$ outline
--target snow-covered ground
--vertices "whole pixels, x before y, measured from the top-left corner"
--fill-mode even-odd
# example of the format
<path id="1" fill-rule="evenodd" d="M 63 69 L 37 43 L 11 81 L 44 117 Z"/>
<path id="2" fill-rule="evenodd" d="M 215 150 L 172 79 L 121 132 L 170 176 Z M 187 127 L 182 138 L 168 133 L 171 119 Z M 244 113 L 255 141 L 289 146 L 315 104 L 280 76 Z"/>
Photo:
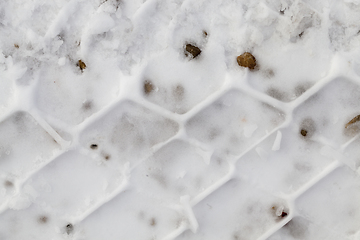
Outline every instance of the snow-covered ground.
<path id="1" fill-rule="evenodd" d="M 360 109 L 360 0 L 55 0 L 0 0 L 0 240 L 117 240 L 121 239 L 142 240 L 276 240 L 307 239 L 360 240 L 360 232 Z M 252 69 L 240 66 L 239 56 L 246 52 L 256 66 Z"/>

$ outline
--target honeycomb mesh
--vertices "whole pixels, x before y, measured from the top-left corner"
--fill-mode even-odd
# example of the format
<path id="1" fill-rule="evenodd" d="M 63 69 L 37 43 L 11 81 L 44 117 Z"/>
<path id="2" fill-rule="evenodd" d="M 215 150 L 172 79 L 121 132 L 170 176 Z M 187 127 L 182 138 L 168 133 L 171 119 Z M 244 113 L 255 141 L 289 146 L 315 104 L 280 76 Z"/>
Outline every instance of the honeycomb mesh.
<path id="1" fill-rule="evenodd" d="M 235 3 L 230 1 L 145 1 L 73 1 L 38 3 L 38 10 L 32 10 L 31 21 L 17 22 L 6 14 L 17 13 L 20 1 L 0 3 L 1 9 L 7 9 L 4 19 L 12 19 L 14 25 L 30 28 L 27 32 L 3 21 L 1 28 L 10 36 L 2 41 L 1 86 L 5 90 L 0 103 L 0 239 L 140 239 L 234 240 L 247 239 L 358 239 L 360 227 L 359 129 L 357 117 L 360 113 L 360 96 L 359 65 L 347 51 L 359 40 L 351 31 L 353 18 L 344 24 L 315 1 L 267 1 Z M 257 66 L 250 69 L 238 65 L 237 56 L 248 50 L 255 55 Z M 345 12 L 354 15 L 359 8 L 344 4 Z M 324 39 L 329 44 L 325 47 L 318 44 Z M 166 37 L 163 28 L 171 34 Z"/>

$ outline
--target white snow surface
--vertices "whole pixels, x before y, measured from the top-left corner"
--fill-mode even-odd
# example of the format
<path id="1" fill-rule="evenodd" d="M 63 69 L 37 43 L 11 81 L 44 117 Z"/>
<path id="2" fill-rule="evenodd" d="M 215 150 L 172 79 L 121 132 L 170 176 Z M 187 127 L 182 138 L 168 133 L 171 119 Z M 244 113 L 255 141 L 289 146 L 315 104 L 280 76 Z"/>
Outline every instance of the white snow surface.
<path id="1" fill-rule="evenodd" d="M 116 240 L 120 239 L 143 240 L 270 240 L 315 239 L 360 240 L 360 122 L 348 123 L 360 114 L 360 0 L 56 0 L 0 0 L 0 240 Z M 236 57 L 248 51 L 256 58 L 257 67 L 253 70 L 239 66 Z M 188 43 L 201 49 L 200 55 L 194 58 L 185 52 Z"/>

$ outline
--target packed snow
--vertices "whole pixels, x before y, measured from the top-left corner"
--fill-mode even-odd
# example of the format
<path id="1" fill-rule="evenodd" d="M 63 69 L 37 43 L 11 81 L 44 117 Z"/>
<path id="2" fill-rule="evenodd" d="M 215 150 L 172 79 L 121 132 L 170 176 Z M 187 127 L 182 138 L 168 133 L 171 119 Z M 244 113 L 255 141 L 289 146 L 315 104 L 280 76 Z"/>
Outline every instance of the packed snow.
<path id="1" fill-rule="evenodd" d="M 0 5 L 0 240 L 60 240 L 64 239 L 83 240 L 115 239 L 152 240 L 227 240 L 256 239 L 260 240 L 309 239 L 360 240 L 360 234 L 360 56 L 360 0 L 122 0 L 1 0 Z"/>

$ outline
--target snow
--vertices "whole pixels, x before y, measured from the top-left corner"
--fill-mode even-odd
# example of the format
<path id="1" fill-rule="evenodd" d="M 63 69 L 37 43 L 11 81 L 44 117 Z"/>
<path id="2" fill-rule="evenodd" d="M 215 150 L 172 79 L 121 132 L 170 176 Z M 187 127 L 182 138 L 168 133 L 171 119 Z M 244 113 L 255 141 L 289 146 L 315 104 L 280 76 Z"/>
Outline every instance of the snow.
<path id="1" fill-rule="evenodd" d="M 282 133 L 279 131 L 277 131 L 277 133 L 276 138 L 272 147 L 272 151 L 277 151 L 279 150 L 281 145 Z"/>
<path id="2" fill-rule="evenodd" d="M 270 239 L 358 239 L 360 234 L 359 136 L 360 94 L 360 1 L 298 0 L 195 0 L 53 0 L 5 0 L 0 2 L 0 239 L 8 240 L 155 239 L 161 240 L 202 239 Z M 237 57 L 246 51 L 256 58 L 256 68 L 250 69 L 238 65 Z M 197 57 L 187 49 L 190 45 L 200 53 Z"/>
<path id="3" fill-rule="evenodd" d="M 303 215 L 307 217 L 310 220 L 318 223 L 325 227 L 330 227 L 331 225 L 332 230 L 340 233 L 355 234 L 359 228 L 359 222 L 351 219 L 357 219 L 359 214 L 358 207 L 358 202 L 360 201 L 359 186 L 359 175 L 347 168 L 339 168 L 320 181 L 319 184 L 303 195 L 297 200 L 299 209 Z M 312 204 L 307 204 L 309 196 L 311 198 Z M 314 191 L 318 193 L 314 195 L 310 193 Z M 320 204 L 325 201 L 328 204 Z M 351 218 L 348 217 L 350 214 Z"/>

